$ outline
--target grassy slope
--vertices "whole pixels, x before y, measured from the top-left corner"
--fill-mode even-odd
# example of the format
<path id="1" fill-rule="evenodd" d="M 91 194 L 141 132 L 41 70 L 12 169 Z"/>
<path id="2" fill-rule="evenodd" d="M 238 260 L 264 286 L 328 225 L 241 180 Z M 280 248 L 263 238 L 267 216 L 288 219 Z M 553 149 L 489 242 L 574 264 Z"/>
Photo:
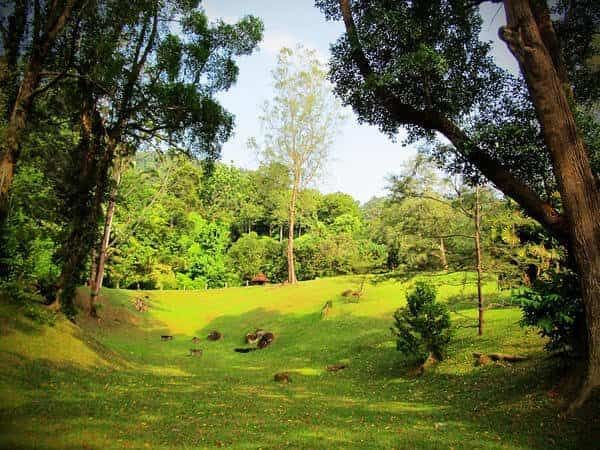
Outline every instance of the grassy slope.
<path id="1" fill-rule="evenodd" d="M 2 332 L 0 336 L 0 448 L 197 448 L 216 446 L 243 448 L 591 448 L 598 436 L 597 403 L 589 406 L 579 418 L 560 419 L 555 401 L 547 395 L 558 378 L 542 351 L 539 337 L 518 327 L 519 311 L 514 308 L 488 311 L 485 337 L 478 339 L 474 328 L 458 328 L 448 359 L 421 378 L 409 377 L 389 332 L 392 312 L 403 303 L 409 281 L 387 280 L 368 286 L 361 303 L 349 303 L 338 296 L 343 290 L 356 287 L 359 281 L 351 276 L 307 282 L 298 285 L 241 288 L 200 292 L 148 292 L 151 308 L 146 314 L 133 311 L 132 298 L 146 293 L 106 290 L 100 325 L 81 318 L 78 327 L 61 320 L 54 328 L 40 327 L 15 317 L 13 308 L 1 306 Z M 463 274 L 430 276 L 439 286 L 440 297 L 461 313 L 453 316 L 458 323 L 477 314 L 472 307 L 473 287 L 463 288 Z M 278 336 L 272 347 L 260 352 L 239 355 L 231 350 L 243 344 L 243 335 L 258 326 L 272 331 Z M 472 350 L 512 352 L 531 356 L 533 360 L 517 365 L 473 366 Z M 221 342 L 202 342 L 204 354 L 201 358 L 186 357 L 192 336 L 204 336 L 215 328 L 226 335 Z M 292 384 L 282 386 L 272 381 L 274 372 L 292 371 Z M 327 363 L 349 362 L 349 369 L 333 374 L 323 370 Z M 328 299 L 334 299 L 334 306 L 328 319 L 321 320 L 319 310 Z M 172 342 L 160 342 L 159 334 L 175 334 Z M 491 282 L 485 287 L 489 298 L 496 290 Z"/>

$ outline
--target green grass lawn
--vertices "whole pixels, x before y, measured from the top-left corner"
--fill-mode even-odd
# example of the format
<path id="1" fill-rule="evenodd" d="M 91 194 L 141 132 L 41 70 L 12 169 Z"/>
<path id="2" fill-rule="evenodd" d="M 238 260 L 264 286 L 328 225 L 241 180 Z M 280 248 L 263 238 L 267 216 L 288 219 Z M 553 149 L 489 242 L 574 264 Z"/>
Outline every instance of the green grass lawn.
<path id="1" fill-rule="evenodd" d="M 520 311 L 514 307 L 487 311 L 485 336 L 477 338 L 475 327 L 473 274 L 420 275 L 437 283 L 440 299 L 451 304 L 453 321 L 458 327 L 447 359 L 421 377 L 412 376 L 390 334 L 393 310 L 404 304 L 406 291 L 416 279 L 372 278 L 358 304 L 340 297 L 341 291 L 358 288 L 358 277 L 322 279 L 291 286 L 271 286 L 188 292 L 104 290 L 99 324 L 81 316 L 75 325 L 60 318 L 53 327 L 41 326 L 19 316 L 14 306 L 0 304 L 0 448 L 96 449 L 119 448 L 184 449 L 212 447 L 241 448 L 346 448 L 503 449 L 592 448 L 599 443 L 598 401 L 591 402 L 576 417 L 562 418 L 557 400 L 549 395 L 561 378 L 555 362 L 543 352 L 543 342 L 535 331 L 519 328 Z M 276 339 L 270 348 L 246 354 L 234 353 L 233 348 L 242 346 L 245 333 L 259 327 L 275 332 Z M 516 353 L 531 357 L 524 363 L 475 367 L 471 355 L 473 351 Z M 193 336 L 202 337 L 203 357 L 187 357 Z M 133 299 L 148 294 L 150 311 L 141 314 L 133 309 Z M 484 292 L 489 300 L 497 304 L 506 297 L 497 293 L 495 282 L 488 282 Z M 273 374 L 283 371 L 291 372 L 291 384 L 274 383 Z M 215 343 L 204 339 L 213 328 L 224 333 L 224 339 Z M 327 300 L 333 300 L 333 309 L 326 320 L 320 317 L 320 309 Z M 336 373 L 326 372 L 326 365 L 347 362 L 348 368 Z M 174 341 L 161 342 L 160 334 L 174 334 Z"/>

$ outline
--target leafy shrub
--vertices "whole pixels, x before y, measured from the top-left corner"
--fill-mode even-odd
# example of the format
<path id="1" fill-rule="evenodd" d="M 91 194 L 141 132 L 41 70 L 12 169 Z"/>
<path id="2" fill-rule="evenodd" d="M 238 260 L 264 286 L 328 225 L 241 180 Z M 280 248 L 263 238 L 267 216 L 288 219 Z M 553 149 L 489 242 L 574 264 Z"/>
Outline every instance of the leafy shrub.
<path id="1" fill-rule="evenodd" d="M 443 359 L 451 337 L 451 326 L 449 314 L 446 305 L 436 303 L 436 291 L 433 285 L 420 281 L 415 284 L 415 289 L 407 295 L 407 306 L 396 311 L 394 315 L 395 323 L 392 331 L 397 339 L 397 350 L 415 357 L 421 361 L 425 360 L 430 354 L 439 360 Z"/>
<path id="2" fill-rule="evenodd" d="M 39 324 L 44 325 L 54 326 L 56 322 L 56 312 L 47 309 L 38 304 L 32 303 L 28 303 L 23 306 L 24 316 Z"/>
<path id="3" fill-rule="evenodd" d="M 239 238 L 230 248 L 227 255 L 227 264 L 243 282 L 250 281 L 253 277 L 262 272 L 272 281 L 276 281 L 281 279 L 280 268 L 286 264 L 285 255 L 282 245 L 273 239 L 268 237 L 259 237 L 256 232 L 251 232 Z"/>
<path id="4" fill-rule="evenodd" d="M 42 306 L 43 300 L 42 296 L 38 293 L 32 292 L 22 285 L 14 281 L 0 282 L 0 299 L 5 302 L 18 306 L 19 310 L 27 317 L 35 322 L 40 324 L 54 326 L 56 319 L 56 313 L 47 309 Z"/>
<path id="5" fill-rule="evenodd" d="M 553 272 L 542 279 L 538 279 L 532 288 L 523 289 L 516 295 L 516 299 L 520 302 L 523 313 L 521 324 L 525 326 L 531 326 L 539 328 L 539 334 L 549 339 L 546 345 L 548 351 L 563 353 L 567 355 L 573 355 L 581 351 L 581 344 L 576 331 L 581 328 L 583 317 L 583 305 L 577 278 L 572 272 Z"/>
<path id="6" fill-rule="evenodd" d="M 37 301 L 39 297 L 33 293 L 28 291 L 24 285 L 16 281 L 0 281 L 0 297 L 4 302 L 12 304 L 21 305 Z"/>

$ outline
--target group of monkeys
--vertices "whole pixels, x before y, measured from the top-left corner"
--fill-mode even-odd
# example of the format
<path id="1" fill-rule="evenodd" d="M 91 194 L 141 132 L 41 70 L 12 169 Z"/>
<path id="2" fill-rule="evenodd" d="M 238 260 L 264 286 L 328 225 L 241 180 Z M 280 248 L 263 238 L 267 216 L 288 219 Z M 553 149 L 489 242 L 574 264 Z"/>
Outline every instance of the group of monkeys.
<path id="1" fill-rule="evenodd" d="M 246 343 L 254 345 L 255 343 L 257 347 L 243 348 L 236 348 L 235 351 L 241 353 L 247 353 L 259 349 L 263 349 L 270 345 L 274 341 L 275 337 L 273 333 L 265 331 L 261 329 L 257 329 L 254 333 L 251 332 L 246 334 Z"/>
<path id="2" fill-rule="evenodd" d="M 257 350 L 266 348 L 268 346 L 275 340 L 275 335 L 271 332 L 265 331 L 261 329 L 256 329 L 258 330 L 246 334 L 245 341 L 248 344 L 256 345 L 256 347 L 236 348 L 233 350 L 239 353 L 246 353 Z M 213 341 L 217 341 L 223 338 L 223 334 L 216 330 L 209 333 L 206 340 Z M 202 356 L 202 349 L 190 349 L 190 356 Z M 172 335 L 162 335 L 161 340 L 165 341 L 174 339 Z M 196 345 L 200 344 L 201 338 L 195 337 L 190 341 Z"/>

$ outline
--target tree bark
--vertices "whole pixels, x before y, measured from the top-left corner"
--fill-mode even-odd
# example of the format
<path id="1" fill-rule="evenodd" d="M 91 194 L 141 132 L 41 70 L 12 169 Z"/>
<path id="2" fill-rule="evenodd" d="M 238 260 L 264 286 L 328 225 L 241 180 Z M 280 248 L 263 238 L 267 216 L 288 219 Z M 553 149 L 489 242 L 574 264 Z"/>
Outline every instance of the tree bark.
<path id="1" fill-rule="evenodd" d="M 550 204 L 542 200 L 538 194 L 511 173 L 509 168 L 505 167 L 496 159 L 477 146 L 459 126 L 441 112 L 433 110 L 421 110 L 401 101 L 381 83 L 370 83 L 375 86 L 372 91 L 381 104 L 398 123 L 406 125 L 414 125 L 439 132 L 447 138 L 455 148 L 456 152 L 480 170 L 483 175 L 496 185 L 499 190 L 519 203 L 531 217 L 537 220 L 555 237 L 564 244 L 568 246 L 569 237 L 564 217 Z M 363 51 L 352 14 L 351 0 L 339 0 L 341 10 L 348 38 L 351 45 L 352 57 L 365 82 L 377 77 Z"/>
<path id="2" fill-rule="evenodd" d="M 478 147 L 458 125 L 438 111 L 421 110 L 400 101 L 380 83 L 373 88 L 373 93 L 398 123 L 418 126 L 442 133 L 463 157 L 476 167 L 506 195 L 518 202 L 532 218 L 536 219 L 555 237 L 568 248 L 573 257 L 580 280 L 584 304 L 586 327 L 586 365 L 579 394 L 571 406 L 573 410 L 585 402 L 594 388 L 600 386 L 600 219 L 600 190 L 593 175 L 585 146 L 578 131 L 570 105 L 570 86 L 566 87 L 565 69 L 561 58 L 557 58 L 556 36 L 545 6 L 532 8 L 533 0 L 503 0 L 508 25 L 500 29 L 500 35 L 518 61 L 525 79 L 541 125 L 545 143 L 549 150 L 564 210 L 561 214 L 493 157 Z M 341 10 L 354 61 L 363 78 L 368 81 L 374 74 L 362 49 L 352 14 L 350 0 L 339 0 Z"/>
<path id="3" fill-rule="evenodd" d="M 60 11 L 55 10 L 56 4 L 47 11 L 47 18 L 42 35 L 33 37 L 33 44 L 27 66 L 10 112 L 3 141 L 0 145 L 0 226 L 5 223 L 8 215 L 8 194 L 14 175 L 15 166 L 19 157 L 21 134 L 26 126 L 35 95 L 42 78 L 42 71 L 46 60 L 56 39 L 63 29 L 70 17 L 74 6 L 77 2 L 73 0 L 67 0 Z"/>
<path id="4" fill-rule="evenodd" d="M 90 315 L 93 317 L 97 317 L 97 311 L 95 305 L 99 292 L 102 287 L 105 270 L 105 265 L 110 238 L 118 191 L 121 178 L 121 168 L 118 168 L 115 174 L 114 180 L 115 184 L 111 192 L 107 206 L 105 217 L 102 240 L 100 242 L 95 273 L 94 274 L 94 281 L 90 291 Z"/>
<path id="5" fill-rule="evenodd" d="M 508 26 L 500 28 L 500 35 L 518 61 L 525 79 L 541 125 L 545 142 L 549 150 L 568 226 L 569 250 L 573 257 L 580 280 L 584 306 L 586 329 L 586 362 L 579 393 L 571 405 L 571 410 L 578 408 L 586 401 L 594 388 L 600 385 L 600 190 L 592 172 L 587 150 L 577 127 L 571 106 L 570 88 L 565 88 L 564 77 L 565 70 L 562 61 L 553 56 L 555 34 L 552 26 L 548 26 L 547 19 L 537 11 L 538 24 L 535 17 L 535 10 L 527 0 L 505 0 L 504 4 Z M 540 31 L 540 24 L 545 25 Z"/>
<path id="6" fill-rule="evenodd" d="M 447 271 L 449 267 L 448 265 L 444 240 L 443 236 L 441 239 L 440 237 L 440 258 L 442 266 L 445 271 Z"/>
<path id="7" fill-rule="evenodd" d="M 97 271 L 97 260 L 96 247 L 93 247 L 91 251 L 90 258 L 90 276 L 88 280 L 88 285 L 92 291 Z"/>
<path id="8" fill-rule="evenodd" d="M 481 221 L 480 214 L 480 188 L 478 184 L 476 187 L 476 197 L 474 218 L 475 222 L 475 233 L 474 237 L 476 250 L 476 260 L 477 282 L 478 308 L 478 334 L 479 336 L 483 335 L 484 313 L 484 304 L 482 292 L 482 274 L 483 270 L 482 265 L 481 236 L 481 232 L 480 225 Z"/>
<path id="9" fill-rule="evenodd" d="M 296 176 L 294 182 L 292 189 L 289 207 L 289 217 L 288 236 L 287 251 L 288 273 L 288 283 L 295 284 L 297 281 L 295 269 L 294 248 L 294 240 L 296 208 L 297 194 L 299 182 Z"/>
<path id="10" fill-rule="evenodd" d="M 81 79 L 81 92 L 86 93 L 81 110 L 81 140 L 71 155 L 71 171 L 67 176 L 75 179 L 64 180 L 71 185 L 67 206 L 70 208 L 68 212 L 70 217 L 67 236 L 63 242 L 59 251 L 62 261 L 59 295 L 62 309 L 68 317 L 74 318 L 75 313 L 74 300 L 76 289 L 85 260 L 90 254 L 98 238 L 98 222 L 102 213 L 102 205 L 107 187 L 109 167 L 112 163 L 115 146 L 114 141 L 106 140 L 106 130 L 97 107 L 96 101 L 86 80 Z"/>

